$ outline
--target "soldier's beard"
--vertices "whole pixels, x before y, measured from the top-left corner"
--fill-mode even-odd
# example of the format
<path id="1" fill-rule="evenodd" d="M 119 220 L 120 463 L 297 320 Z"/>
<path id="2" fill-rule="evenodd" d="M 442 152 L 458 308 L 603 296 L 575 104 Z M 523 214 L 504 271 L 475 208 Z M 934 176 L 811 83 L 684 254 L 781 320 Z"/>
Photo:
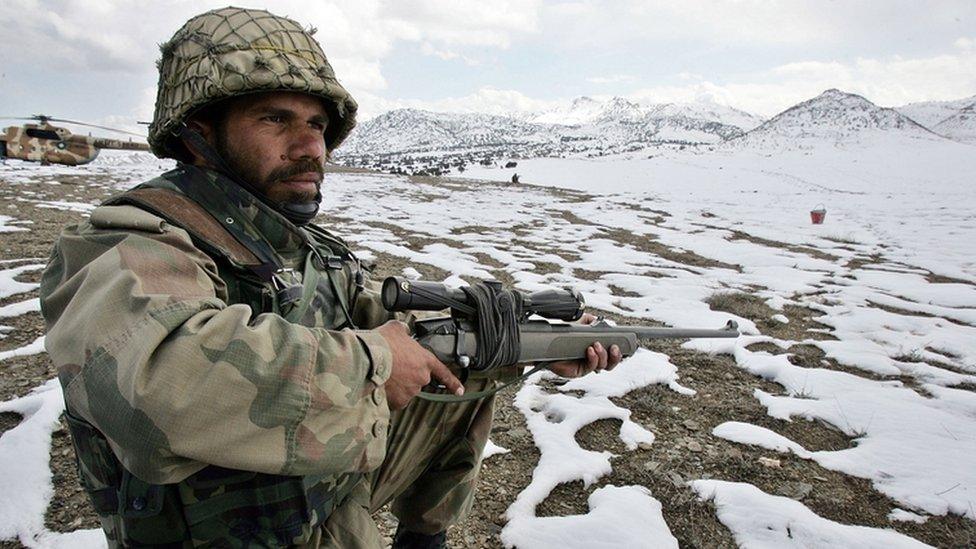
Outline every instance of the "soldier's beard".
<path id="1" fill-rule="evenodd" d="M 254 153 L 231 146 L 225 132 L 217 131 L 216 150 L 236 177 L 253 191 L 260 194 L 272 204 L 286 204 L 319 203 L 321 199 L 320 188 L 324 175 L 324 168 L 321 163 L 311 159 L 300 160 L 275 168 L 263 178 L 258 177 L 261 172 L 261 161 Z M 317 180 L 314 191 L 297 189 L 285 181 L 290 178 L 307 173 L 317 173 Z"/>

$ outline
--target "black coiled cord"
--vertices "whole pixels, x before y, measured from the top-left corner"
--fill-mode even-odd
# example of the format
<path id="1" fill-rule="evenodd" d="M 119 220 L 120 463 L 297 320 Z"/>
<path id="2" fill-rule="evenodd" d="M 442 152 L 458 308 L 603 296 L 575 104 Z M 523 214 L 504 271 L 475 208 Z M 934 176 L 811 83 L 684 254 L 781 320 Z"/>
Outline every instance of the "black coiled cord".
<path id="1" fill-rule="evenodd" d="M 479 371 L 516 364 L 520 353 L 520 340 L 519 321 L 522 315 L 522 300 L 520 294 L 514 291 L 494 288 L 484 283 L 478 283 L 463 289 L 476 311 L 477 338 L 478 344 L 474 363 Z"/>

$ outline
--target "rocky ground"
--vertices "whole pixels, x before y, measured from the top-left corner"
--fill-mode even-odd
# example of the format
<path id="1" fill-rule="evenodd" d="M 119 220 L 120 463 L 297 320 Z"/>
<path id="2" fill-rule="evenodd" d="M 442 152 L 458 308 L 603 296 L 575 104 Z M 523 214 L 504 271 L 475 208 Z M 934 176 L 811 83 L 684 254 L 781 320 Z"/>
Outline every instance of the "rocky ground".
<path id="1" fill-rule="evenodd" d="M 728 420 L 743 421 L 773 429 L 811 450 L 842 449 L 852 444 L 847 436 L 823 424 L 799 420 L 790 422 L 770 418 L 752 394 L 758 388 L 777 395 L 782 388 L 740 370 L 729 357 L 704 355 L 682 349 L 677 343 L 659 343 L 649 348 L 668 354 L 680 370 L 682 384 L 697 391 L 696 398 L 685 397 L 657 384 L 614 400 L 633 412 L 633 419 L 656 434 L 655 444 L 626 452 L 617 435 L 619 424 L 613 420 L 597 421 L 576 434 L 582 447 L 614 451 L 613 474 L 588 487 L 578 483 L 558 486 L 537 511 L 542 516 L 570 515 L 587 512 L 587 496 L 598 486 L 638 484 L 646 486 L 663 505 L 665 519 L 682 547 L 727 547 L 736 545 L 729 531 L 717 520 L 711 504 L 701 502 L 685 484 L 688 479 L 711 478 L 749 482 L 766 492 L 798 499 L 822 517 L 849 524 L 892 528 L 937 547 L 976 547 L 976 523 L 956 516 L 934 517 L 924 524 L 889 521 L 885 516 L 896 504 L 871 488 L 869 482 L 824 469 L 812 461 L 732 443 L 710 435 L 713 427 Z M 499 547 L 506 508 L 530 480 L 538 455 L 522 415 L 511 404 L 514 388 L 499 396 L 491 440 L 511 451 L 485 461 L 479 490 L 471 517 L 449 531 L 450 544 L 460 547 Z M 60 227 L 83 218 L 83 212 L 40 207 L 36 201 L 98 202 L 113 192 L 110 186 L 78 176 L 64 176 L 51 183 L 29 187 L 0 183 L 0 213 L 32 221 L 27 232 L 0 233 L 0 257 L 6 267 L 43 262 Z M 97 527 L 98 523 L 78 485 L 71 445 L 65 429 L 56 430 L 51 451 L 55 494 L 45 520 L 53 532 Z M 827 333 L 805 331 L 817 327 L 812 310 L 786 307 L 789 325 L 767 320 L 772 314 L 761 301 L 744 294 L 716 297 L 709 305 L 754 320 L 766 334 L 790 340 L 831 336 Z M 7 359 L 0 366 L 0 402 L 22 395 L 56 375 L 45 354 Z M 0 351 L 23 347 L 43 333 L 41 315 L 32 313 L 2 322 L 14 328 L 0 343 Z M 789 350 L 795 362 L 823 366 L 823 355 L 816 347 L 800 345 Z M 377 262 L 378 275 L 400 274 L 404 261 L 380 256 Z M 676 261 L 694 262 L 705 260 L 663 248 L 653 251 Z M 395 519 L 385 511 L 375 517 L 388 537 L 395 528 Z M 18 423 L 19 415 L 0 413 L 0 434 Z M 451 186 L 471 183 L 426 178 L 424 182 Z M 28 299 L 27 293 L 0 300 L 0 306 Z M 627 233 L 605 235 L 629 244 Z M 430 279 L 440 274 L 433 269 L 418 269 Z M 430 240 L 417 235 L 410 244 L 424 245 Z M 19 280 L 36 281 L 40 273 L 34 272 Z M 18 547 L 14 542 L 0 542 L 0 547 Z M 769 353 L 788 352 L 769 345 Z M 827 360 L 827 368 L 844 368 Z"/>

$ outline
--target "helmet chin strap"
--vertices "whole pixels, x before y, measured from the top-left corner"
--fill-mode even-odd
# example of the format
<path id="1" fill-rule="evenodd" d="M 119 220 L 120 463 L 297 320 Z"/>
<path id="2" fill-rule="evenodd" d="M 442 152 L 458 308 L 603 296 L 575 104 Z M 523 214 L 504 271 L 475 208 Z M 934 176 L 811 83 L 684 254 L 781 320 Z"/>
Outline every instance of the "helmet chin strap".
<path id="1" fill-rule="evenodd" d="M 182 123 L 178 130 L 178 135 L 189 143 L 197 153 L 201 155 L 211 166 L 225 174 L 256 197 L 271 207 L 296 226 L 302 226 L 308 224 L 317 215 L 322 195 L 318 191 L 313 201 L 299 202 L 274 202 L 269 200 L 264 193 L 260 192 L 233 170 L 208 141 L 197 131 Z"/>

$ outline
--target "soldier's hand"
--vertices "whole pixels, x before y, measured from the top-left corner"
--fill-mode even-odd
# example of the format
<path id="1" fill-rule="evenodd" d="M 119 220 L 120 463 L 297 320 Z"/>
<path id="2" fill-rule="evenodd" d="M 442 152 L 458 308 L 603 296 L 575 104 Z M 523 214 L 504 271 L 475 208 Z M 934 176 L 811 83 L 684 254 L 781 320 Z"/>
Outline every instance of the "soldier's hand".
<path id="1" fill-rule="evenodd" d="M 580 377 L 591 372 L 599 372 L 605 370 L 611 370 L 622 361 L 622 354 L 616 344 L 607 349 L 597 342 L 586 349 L 586 357 L 580 360 L 555 362 L 549 365 L 548 369 L 562 377 L 571 378 Z M 589 313 L 584 313 L 578 322 L 585 325 L 591 324 L 596 321 L 597 317 Z"/>
<path id="2" fill-rule="evenodd" d="M 398 321 L 389 321 L 376 330 L 385 338 L 392 352 L 393 358 L 392 372 L 385 384 L 388 403 L 391 409 L 399 409 L 405 407 L 414 396 L 433 379 L 444 385 L 449 391 L 457 395 L 462 395 L 464 391 L 461 381 L 441 362 L 428 350 L 415 341 L 410 335 L 406 324 Z"/>

